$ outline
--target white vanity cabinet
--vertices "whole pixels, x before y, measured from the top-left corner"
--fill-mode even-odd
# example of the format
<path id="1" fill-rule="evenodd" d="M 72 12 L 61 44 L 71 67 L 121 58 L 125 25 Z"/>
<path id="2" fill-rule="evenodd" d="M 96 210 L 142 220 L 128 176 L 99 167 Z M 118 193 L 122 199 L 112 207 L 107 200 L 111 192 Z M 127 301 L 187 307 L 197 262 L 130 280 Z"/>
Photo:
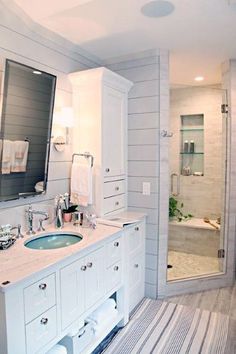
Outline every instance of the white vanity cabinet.
<path id="1" fill-rule="evenodd" d="M 104 265 L 104 255 L 105 257 L 104 246 L 90 253 L 87 257 L 85 257 L 64 267 L 60 272 L 61 302 L 62 329 L 64 329 L 79 317 L 83 313 L 93 305 L 105 294 L 104 277 L 105 268 Z"/>
<path id="2" fill-rule="evenodd" d="M 93 170 L 94 184 L 94 206 L 98 216 L 102 216 L 114 213 L 127 207 L 126 197 L 127 153 L 127 112 L 128 92 L 132 86 L 131 82 L 117 74 L 103 67 L 70 74 L 69 77 L 72 83 L 73 91 L 73 104 L 77 120 L 73 130 L 74 134 L 74 144 L 76 152 L 80 152 L 89 151 L 94 157 L 94 166 Z"/>
<path id="3" fill-rule="evenodd" d="M 137 304 L 143 299 L 145 292 L 145 220 L 133 224 L 125 229 L 125 234 L 126 252 L 125 252 L 127 268 L 127 288 L 126 288 L 129 306 L 128 304 L 129 312 L 130 312 L 134 309 Z"/>

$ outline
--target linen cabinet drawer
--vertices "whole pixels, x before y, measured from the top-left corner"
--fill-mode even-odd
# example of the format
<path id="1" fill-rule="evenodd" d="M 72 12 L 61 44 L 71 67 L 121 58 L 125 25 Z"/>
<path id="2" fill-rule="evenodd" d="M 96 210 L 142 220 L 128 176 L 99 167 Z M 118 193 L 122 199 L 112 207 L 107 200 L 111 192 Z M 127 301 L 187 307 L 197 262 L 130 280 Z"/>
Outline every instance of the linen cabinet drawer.
<path id="1" fill-rule="evenodd" d="M 125 195 L 123 194 L 121 195 L 119 195 L 112 197 L 104 199 L 104 214 L 107 214 L 119 209 L 124 208 L 125 204 Z"/>
<path id="2" fill-rule="evenodd" d="M 118 181 L 109 182 L 105 182 L 104 185 L 104 198 L 105 198 L 109 197 L 114 196 L 125 193 L 125 181 L 123 180 L 116 180 Z"/>
<path id="3" fill-rule="evenodd" d="M 107 292 L 118 286 L 121 284 L 122 278 L 122 269 L 121 262 L 117 262 L 116 264 L 107 269 Z"/>
<path id="4" fill-rule="evenodd" d="M 32 320 L 48 309 L 55 305 L 56 301 L 55 290 L 55 274 L 52 274 L 31 285 L 24 289 L 25 316 L 26 324 Z"/>
<path id="5" fill-rule="evenodd" d="M 122 246 L 123 241 L 121 237 L 119 237 L 110 242 L 106 245 L 106 253 L 107 257 L 106 264 L 107 268 L 109 267 L 118 261 L 121 260 Z"/>
<path id="6" fill-rule="evenodd" d="M 45 312 L 41 315 L 28 324 L 26 326 L 26 337 L 27 353 L 32 354 L 36 353 L 41 348 L 57 336 L 57 321 L 56 306 L 55 306 L 49 310 Z"/>

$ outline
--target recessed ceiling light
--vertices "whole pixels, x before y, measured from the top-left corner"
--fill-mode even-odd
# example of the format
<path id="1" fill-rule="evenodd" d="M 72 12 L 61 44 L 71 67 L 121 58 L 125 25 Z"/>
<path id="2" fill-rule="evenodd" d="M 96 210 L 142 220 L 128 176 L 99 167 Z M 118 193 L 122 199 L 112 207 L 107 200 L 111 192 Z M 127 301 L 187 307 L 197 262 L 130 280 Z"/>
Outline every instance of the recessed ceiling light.
<path id="1" fill-rule="evenodd" d="M 40 75 L 43 73 L 37 70 L 35 70 L 34 69 L 33 74 Z"/>
<path id="2" fill-rule="evenodd" d="M 202 76 L 197 76 L 197 78 L 196 76 L 194 80 L 197 81 L 203 81 L 204 79 L 204 77 Z"/>
<path id="3" fill-rule="evenodd" d="M 161 17 L 167 16 L 171 14 L 174 10 L 175 8 L 173 4 L 169 1 L 163 0 L 153 0 L 155 1 L 151 1 L 144 5 L 141 9 L 142 14 L 148 17 L 156 18 Z"/>

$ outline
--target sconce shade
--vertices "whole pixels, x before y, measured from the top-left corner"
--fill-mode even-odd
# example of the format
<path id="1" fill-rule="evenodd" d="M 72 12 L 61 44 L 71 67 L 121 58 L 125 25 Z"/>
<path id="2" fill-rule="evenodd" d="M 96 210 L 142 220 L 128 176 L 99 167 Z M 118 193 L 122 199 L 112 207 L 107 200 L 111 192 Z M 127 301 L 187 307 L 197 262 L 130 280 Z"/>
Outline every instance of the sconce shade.
<path id="1" fill-rule="evenodd" d="M 54 123 L 59 125 L 63 127 L 67 127 L 69 128 L 74 126 L 74 115 L 73 108 L 71 107 L 63 107 L 59 112 L 55 112 L 54 115 Z"/>

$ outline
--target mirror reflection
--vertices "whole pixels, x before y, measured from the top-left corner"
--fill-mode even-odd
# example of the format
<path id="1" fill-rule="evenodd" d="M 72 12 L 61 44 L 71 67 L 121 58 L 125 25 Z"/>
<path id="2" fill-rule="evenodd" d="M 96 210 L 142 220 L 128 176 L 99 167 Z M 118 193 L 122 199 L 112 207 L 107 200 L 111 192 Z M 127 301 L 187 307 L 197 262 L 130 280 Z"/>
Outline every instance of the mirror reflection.
<path id="1" fill-rule="evenodd" d="M 15 199 L 43 193 L 46 189 L 50 140 L 51 133 L 52 117 L 55 89 L 56 77 L 52 75 L 7 59 L 2 74 L 4 77 L 4 87 L 2 99 L 1 131 L 0 136 L 1 162 L 0 185 L 0 201 Z"/>

